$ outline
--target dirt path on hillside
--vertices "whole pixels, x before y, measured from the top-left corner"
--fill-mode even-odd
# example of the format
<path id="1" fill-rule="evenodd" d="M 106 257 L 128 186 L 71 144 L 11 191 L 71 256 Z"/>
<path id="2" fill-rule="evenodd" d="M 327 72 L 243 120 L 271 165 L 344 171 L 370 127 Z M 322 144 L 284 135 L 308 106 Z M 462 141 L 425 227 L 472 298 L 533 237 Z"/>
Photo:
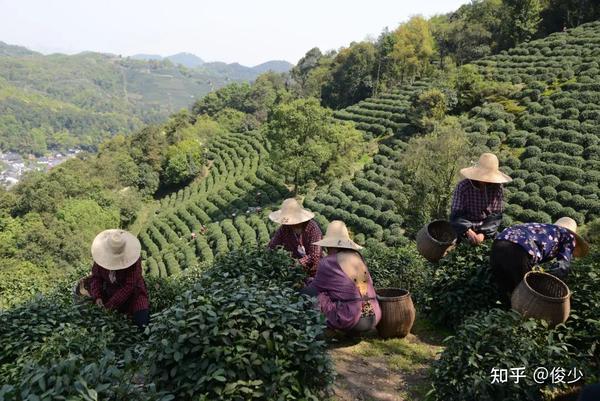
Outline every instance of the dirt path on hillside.
<path id="1" fill-rule="evenodd" d="M 426 322 L 416 322 L 413 333 L 403 339 L 394 339 L 384 340 L 378 339 L 375 332 L 367 338 L 359 339 L 342 339 L 338 341 L 332 341 L 329 351 L 334 364 L 337 375 L 333 390 L 334 394 L 331 400 L 340 401 L 413 401 L 422 400 L 429 389 L 427 374 L 429 367 L 443 349 L 440 345 L 444 335 L 435 333 L 434 329 Z"/>

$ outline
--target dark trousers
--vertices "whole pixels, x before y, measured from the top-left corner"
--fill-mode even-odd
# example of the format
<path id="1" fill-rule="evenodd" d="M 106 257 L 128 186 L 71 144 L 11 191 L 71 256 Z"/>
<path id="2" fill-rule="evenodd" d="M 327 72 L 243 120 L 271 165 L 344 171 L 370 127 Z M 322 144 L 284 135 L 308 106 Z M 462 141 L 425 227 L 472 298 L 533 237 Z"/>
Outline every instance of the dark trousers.
<path id="1" fill-rule="evenodd" d="M 148 309 L 144 309 L 133 313 L 132 319 L 133 321 L 139 329 L 142 329 L 149 324 L 149 311 Z"/>
<path id="2" fill-rule="evenodd" d="M 501 291 L 505 293 L 511 293 L 522 280 L 525 274 L 532 269 L 532 264 L 529 254 L 519 245 L 506 240 L 495 240 L 492 245 L 490 257 L 491 268 L 493 277 Z"/>

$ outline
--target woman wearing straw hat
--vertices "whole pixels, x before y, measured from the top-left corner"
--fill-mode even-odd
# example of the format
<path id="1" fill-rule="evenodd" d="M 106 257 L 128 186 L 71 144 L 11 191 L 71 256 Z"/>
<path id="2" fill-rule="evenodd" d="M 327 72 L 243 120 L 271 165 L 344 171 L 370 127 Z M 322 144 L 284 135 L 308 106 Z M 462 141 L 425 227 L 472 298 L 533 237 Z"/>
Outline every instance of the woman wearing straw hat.
<path id="1" fill-rule="evenodd" d="M 450 221 L 459 238 L 466 238 L 472 245 L 477 245 L 484 241 L 486 237 L 490 238 L 495 235 L 502 221 L 503 201 L 503 189 L 502 184 L 512 181 L 510 177 L 500 171 L 498 158 L 493 153 L 483 153 L 477 164 L 471 167 L 463 168 L 460 172 L 465 179 L 459 182 L 454 191 L 451 208 Z"/>
<path id="2" fill-rule="evenodd" d="M 281 225 L 275 233 L 268 246 L 271 249 L 281 246 L 290 253 L 302 265 L 309 276 L 314 276 L 322 253 L 321 247 L 314 244 L 322 238 L 322 232 L 318 225 L 313 219 L 315 214 L 305 209 L 304 209 L 296 199 L 290 198 L 283 201 L 282 205 L 280 210 L 270 213 L 269 218 L 273 221 Z"/>
<path id="3" fill-rule="evenodd" d="M 560 278 L 564 278 L 568 274 L 571 260 L 573 256 L 578 257 L 586 256 L 589 252 L 589 245 L 577 232 L 577 224 L 572 218 L 562 217 L 553 224 L 533 223 L 528 223 L 517 225 L 507 228 L 499 234 L 492 246 L 490 261 L 493 275 L 500 288 L 507 292 L 512 292 L 527 272 L 531 270 L 534 265 L 554 261 L 547 271 Z"/>
<path id="4" fill-rule="evenodd" d="M 315 244 L 326 247 L 328 255 L 320 261 L 315 278 L 308 287 L 301 292 L 317 296 L 320 308 L 326 317 L 328 327 L 339 330 L 349 331 L 355 333 L 365 332 L 375 328 L 381 317 L 381 310 L 376 295 L 371 277 L 364 260 L 359 252 L 363 248 L 351 240 L 345 224 L 341 221 L 332 221 L 329 225 L 323 239 Z"/>
<path id="5" fill-rule="evenodd" d="M 91 251 L 94 263 L 92 269 L 92 275 L 82 280 L 78 286 L 76 294 L 80 295 L 88 293 L 96 305 L 124 313 L 130 316 L 138 327 L 146 326 L 149 321 L 149 303 L 147 290 L 142 274 L 141 255 L 141 245 L 138 239 L 132 234 L 126 231 L 118 229 L 108 229 L 97 235 L 92 244 Z"/>

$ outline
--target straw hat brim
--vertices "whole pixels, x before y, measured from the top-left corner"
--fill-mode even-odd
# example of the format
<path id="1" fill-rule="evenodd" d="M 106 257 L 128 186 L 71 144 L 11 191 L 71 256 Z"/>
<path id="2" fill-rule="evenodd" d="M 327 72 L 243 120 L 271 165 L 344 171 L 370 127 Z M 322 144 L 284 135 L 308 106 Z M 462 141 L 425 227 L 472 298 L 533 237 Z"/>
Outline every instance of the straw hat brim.
<path id="1" fill-rule="evenodd" d="M 502 184 L 511 182 L 512 178 L 506 174 L 498 170 L 492 170 L 484 169 L 478 166 L 473 166 L 459 170 L 462 176 L 468 179 L 489 183 Z"/>
<path id="2" fill-rule="evenodd" d="M 346 249 L 359 250 L 364 248 L 353 241 L 349 239 L 339 238 L 328 238 L 326 237 L 321 240 L 313 243 L 314 245 L 318 245 L 323 247 L 334 248 L 342 248 Z"/>
<path id="3" fill-rule="evenodd" d="M 91 248 L 92 257 L 95 263 L 108 270 L 121 270 L 131 266 L 141 257 L 141 244 L 137 237 L 127 231 L 115 229 L 110 229 L 102 232 L 96 236 L 92 243 Z M 115 232 L 122 232 L 125 240 L 125 246 L 123 250 L 120 254 L 114 254 L 109 248 L 106 239 Z"/>
<path id="4" fill-rule="evenodd" d="M 305 209 L 302 209 L 291 215 L 284 215 L 280 209 L 269 214 L 269 219 L 279 224 L 286 225 L 293 225 L 302 223 L 310 220 L 314 218 L 315 214 Z"/>
<path id="5" fill-rule="evenodd" d="M 574 256 L 579 258 L 584 257 L 588 255 L 590 251 L 590 246 L 589 244 L 585 239 L 575 232 L 569 229 L 568 230 L 575 236 L 576 242 L 576 244 L 575 249 L 573 253 Z"/>

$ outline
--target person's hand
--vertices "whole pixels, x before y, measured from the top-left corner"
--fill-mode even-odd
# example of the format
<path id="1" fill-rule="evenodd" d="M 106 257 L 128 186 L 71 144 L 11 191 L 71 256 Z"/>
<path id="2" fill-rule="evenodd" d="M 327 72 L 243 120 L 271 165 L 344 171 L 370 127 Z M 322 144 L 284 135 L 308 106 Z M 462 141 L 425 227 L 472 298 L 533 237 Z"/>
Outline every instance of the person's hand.
<path id="1" fill-rule="evenodd" d="M 485 239 L 485 235 L 481 233 L 477 233 L 479 234 L 476 234 L 477 242 L 477 244 L 479 244 L 483 243 Z"/>
<path id="2" fill-rule="evenodd" d="M 103 307 L 104 306 L 103 302 L 101 298 L 97 298 L 99 299 L 96 299 L 95 304 L 100 307 Z"/>
<path id="3" fill-rule="evenodd" d="M 467 239 L 472 245 L 476 245 L 478 240 L 477 234 L 471 229 L 470 229 L 466 231 L 466 235 Z"/>

